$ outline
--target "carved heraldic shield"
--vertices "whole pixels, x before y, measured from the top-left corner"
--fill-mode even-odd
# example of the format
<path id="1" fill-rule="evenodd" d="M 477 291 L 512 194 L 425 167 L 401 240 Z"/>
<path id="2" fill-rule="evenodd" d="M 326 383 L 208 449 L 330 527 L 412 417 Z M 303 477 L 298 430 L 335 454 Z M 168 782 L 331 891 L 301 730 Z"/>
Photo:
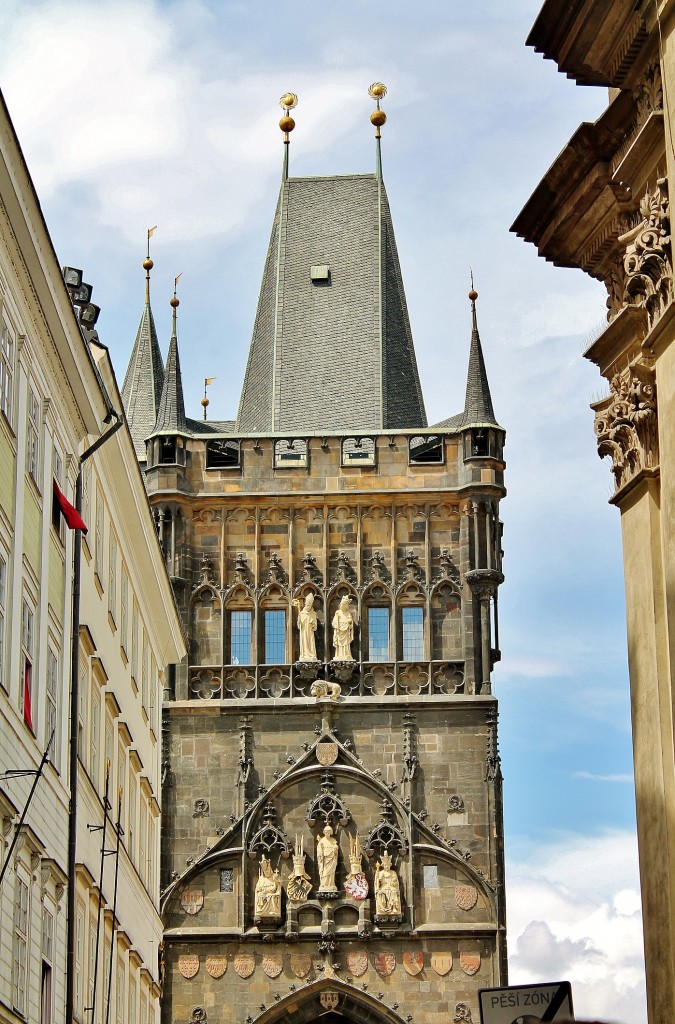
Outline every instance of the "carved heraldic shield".
<path id="1" fill-rule="evenodd" d="M 221 956 L 208 956 L 206 959 L 206 971 L 213 979 L 218 979 L 224 975 L 227 969 L 227 957 L 223 955 Z"/>
<path id="2" fill-rule="evenodd" d="M 476 905 L 478 898 L 478 891 L 474 886 L 464 885 L 457 885 L 455 888 L 455 899 L 457 907 L 465 911 L 469 911 Z"/>
<path id="3" fill-rule="evenodd" d="M 196 915 L 202 909 L 204 901 L 204 891 L 200 889 L 187 887 L 182 893 L 180 899 L 181 906 L 186 913 L 190 915 Z"/>
<path id="4" fill-rule="evenodd" d="M 464 973 L 470 976 L 475 975 L 480 968 L 481 962 L 481 957 L 480 953 L 473 954 L 467 953 L 460 953 L 460 966 Z"/>
<path id="5" fill-rule="evenodd" d="M 374 954 L 373 959 L 374 965 L 377 973 L 383 977 L 386 977 L 392 974 L 396 965 L 395 954 L 388 952 Z"/>
<path id="6" fill-rule="evenodd" d="M 290 958 L 290 965 L 292 973 L 297 977 L 301 979 L 307 976 L 311 969 L 312 962 L 310 956 L 306 954 L 292 954 Z"/>
<path id="7" fill-rule="evenodd" d="M 178 962 L 178 966 L 179 972 L 184 978 L 189 979 L 195 977 L 199 970 L 200 963 L 198 955 L 189 954 L 179 955 Z"/>
<path id="8" fill-rule="evenodd" d="M 265 974 L 270 978 L 276 978 L 281 972 L 283 968 L 283 959 L 282 954 L 264 954 L 262 960 L 262 967 Z"/>
<path id="9" fill-rule="evenodd" d="M 444 953 L 436 952 L 431 955 L 431 966 L 438 975 L 443 976 L 447 975 L 453 967 L 453 958 L 450 952 Z"/>
<path id="10" fill-rule="evenodd" d="M 325 766 L 331 766 L 336 762 L 338 755 L 338 747 L 337 743 L 323 741 L 317 744 L 315 750 L 317 759 L 319 763 Z"/>
<path id="11" fill-rule="evenodd" d="M 347 953 L 347 963 L 350 974 L 354 977 L 360 977 L 365 973 L 368 967 L 368 954 L 363 950 L 358 950 Z"/>
<path id="12" fill-rule="evenodd" d="M 234 962 L 234 968 L 239 977 L 245 979 L 251 976 L 255 969 L 255 955 L 239 953 L 235 955 Z"/>
<path id="13" fill-rule="evenodd" d="M 334 991 L 325 991 L 320 993 L 320 1002 L 323 1008 L 327 1010 L 334 1010 L 337 1008 L 339 1001 L 339 993 Z"/>
<path id="14" fill-rule="evenodd" d="M 405 970 L 409 975 L 414 976 L 418 975 L 424 968 L 424 952 L 420 950 L 416 951 L 408 951 L 403 953 L 403 965 Z"/>

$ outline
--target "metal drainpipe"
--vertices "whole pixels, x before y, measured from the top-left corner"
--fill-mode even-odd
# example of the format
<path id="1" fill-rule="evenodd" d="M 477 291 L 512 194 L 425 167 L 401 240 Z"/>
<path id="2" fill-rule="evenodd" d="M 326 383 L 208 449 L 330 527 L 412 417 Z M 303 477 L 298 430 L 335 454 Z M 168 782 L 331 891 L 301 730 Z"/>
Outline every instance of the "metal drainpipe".
<path id="1" fill-rule="evenodd" d="M 76 529 L 74 539 L 72 609 L 70 716 L 69 733 L 69 780 L 70 784 L 68 834 L 68 847 L 67 942 L 65 1009 L 65 1024 L 71 1024 L 74 1017 L 75 943 L 75 891 L 78 761 L 77 736 L 79 691 L 79 642 L 80 608 L 81 546 L 81 531 Z M 120 414 L 110 410 L 110 414 L 117 418 L 113 426 L 80 455 L 75 496 L 75 506 L 80 515 L 82 506 L 82 464 L 119 430 L 125 420 Z"/>

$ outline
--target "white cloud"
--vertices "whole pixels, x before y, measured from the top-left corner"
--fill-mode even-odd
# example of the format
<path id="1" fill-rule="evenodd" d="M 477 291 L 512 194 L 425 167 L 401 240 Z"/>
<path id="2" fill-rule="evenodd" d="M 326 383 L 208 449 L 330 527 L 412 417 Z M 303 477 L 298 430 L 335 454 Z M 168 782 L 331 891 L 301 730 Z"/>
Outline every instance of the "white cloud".
<path id="1" fill-rule="evenodd" d="M 587 779 L 593 781 L 612 783 L 633 783 L 634 779 L 633 775 L 628 773 L 620 774 L 598 774 L 586 771 L 578 771 L 573 774 L 575 778 Z"/>
<path id="2" fill-rule="evenodd" d="M 571 981 L 576 1016 L 633 1024 L 646 1023 L 641 921 L 635 835 L 626 832 L 612 831 L 597 837 L 562 834 L 557 841 L 527 849 L 514 842 L 514 854 L 507 858 L 507 908 L 509 943 L 509 983 L 516 984 L 564 980 Z"/>

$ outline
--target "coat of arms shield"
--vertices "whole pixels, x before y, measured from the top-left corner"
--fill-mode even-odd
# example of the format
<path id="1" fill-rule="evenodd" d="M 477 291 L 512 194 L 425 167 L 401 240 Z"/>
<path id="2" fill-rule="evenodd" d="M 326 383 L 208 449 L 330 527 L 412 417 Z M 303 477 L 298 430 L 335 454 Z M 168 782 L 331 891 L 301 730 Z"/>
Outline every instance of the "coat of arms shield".
<path id="1" fill-rule="evenodd" d="M 263 955 L 262 960 L 262 968 L 265 974 L 270 978 L 276 978 L 281 972 L 283 968 L 283 958 L 282 954 L 276 954 L 268 953 Z"/>
<path id="2" fill-rule="evenodd" d="M 424 953 L 421 949 L 416 951 L 407 951 L 403 953 L 403 965 L 405 970 L 409 975 L 414 976 L 418 975 L 424 968 Z"/>
<path id="3" fill-rule="evenodd" d="M 311 969 L 312 962 L 310 954 L 292 954 L 290 958 L 290 965 L 292 973 L 298 978 L 302 979 L 308 975 Z"/>
<path id="4" fill-rule="evenodd" d="M 444 976 L 448 974 L 452 968 L 453 962 L 453 958 L 450 952 L 443 953 L 435 952 L 431 956 L 431 965 L 435 972 L 440 976 Z"/>
<path id="5" fill-rule="evenodd" d="M 367 953 L 363 950 L 358 950 L 347 953 L 347 963 L 349 972 L 354 977 L 360 977 L 365 973 L 368 967 L 368 958 Z"/>
<path id="6" fill-rule="evenodd" d="M 344 888 L 348 896 L 357 900 L 362 900 L 367 897 L 369 889 L 368 882 L 364 873 L 358 872 L 350 876 L 344 883 Z"/>
<path id="7" fill-rule="evenodd" d="M 324 991 L 320 993 L 320 1002 L 323 1008 L 327 1010 L 334 1010 L 337 1008 L 339 1001 L 339 993 L 334 991 Z"/>
<path id="8" fill-rule="evenodd" d="M 374 954 L 373 959 L 374 965 L 377 973 L 383 977 L 386 977 L 392 974 L 396 965 L 396 959 L 394 953 L 386 952 Z"/>
<path id="9" fill-rule="evenodd" d="M 460 953 L 460 965 L 465 974 L 471 976 L 476 974 L 480 968 L 481 964 L 481 957 L 480 953 Z"/>
<path id="10" fill-rule="evenodd" d="M 178 966 L 179 972 L 184 978 L 189 979 L 195 977 L 199 970 L 199 956 L 192 954 L 183 954 L 178 957 Z"/>
<path id="11" fill-rule="evenodd" d="M 239 977 L 245 979 L 251 976 L 255 969 L 255 956 L 250 954 L 239 953 L 235 955 L 234 962 L 234 968 Z"/>
<path id="12" fill-rule="evenodd" d="M 455 900 L 457 907 L 465 911 L 469 911 L 476 905 L 478 898 L 478 891 L 474 886 L 466 885 L 457 885 L 455 888 Z"/>
<path id="13" fill-rule="evenodd" d="M 227 969 L 227 957 L 223 955 L 219 956 L 207 956 L 205 965 L 207 973 L 214 979 L 218 979 L 224 975 Z"/>
<path id="14" fill-rule="evenodd" d="M 317 744 L 315 750 L 317 759 L 319 763 L 325 766 L 330 766 L 334 764 L 337 759 L 338 753 L 338 747 L 337 743 L 324 741 Z"/>
<path id="15" fill-rule="evenodd" d="M 180 898 L 180 902 L 181 906 L 186 913 L 190 915 L 195 915 L 202 909 L 204 901 L 204 894 L 203 890 L 196 888 L 192 888 L 188 886 L 183 891 Z"/>

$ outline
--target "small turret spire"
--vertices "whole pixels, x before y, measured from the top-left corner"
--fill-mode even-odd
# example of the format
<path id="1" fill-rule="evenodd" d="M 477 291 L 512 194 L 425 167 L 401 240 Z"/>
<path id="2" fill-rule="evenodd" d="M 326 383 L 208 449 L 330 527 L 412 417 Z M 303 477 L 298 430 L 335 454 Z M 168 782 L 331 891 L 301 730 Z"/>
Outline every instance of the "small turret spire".
<path id="1" fill-rule="evenodd" d="M 180 301 L 177 297 L 177 285 L 182 273 L 174 279 L 174 292 L 170 302 L 172 309 L 172 333 L 168 353 L 163 387 L 153 434 L 168 433 L 174 434 L 185 433 L 187 429 L 177 335 L 177 311 Z"/>
<path id="2" fill-rule="evenodd" d="M 473 274 L 471 270 L 471 289 L 468 294 L 471 303 L 472 321 L 472 327 L 465 404 L 462 425 L 477 425 L 497 424 L 494 413 L 477 323 L 476 302 L 478 294 L 474 287 Z"/>
<path id="3" fill-rule="evenodd" d="M 381 151 L 381 128 L 386 122 L 387 118 L 386 113 L 380 108 L 380 101 L 387 93 L 387 87 L 381 82 L 376 82 L 371 84 L 368 91 L 371 98 L 376 99 L 376 110 L 371 113 L 370 117 L 371 123 L 375 126 L 376 130 L 375 136 L 376 140 L 376 176 L 381 180 L 382 174 Z"/>
<path id="4" fill-rule="evenodd" d="M 279 101 L 280 105 L 285 112 L 279 122 L 279 126 L 284 134 L 284 157 L 282 175 L 282 181 L 288 180 L 289 160 L 290 133 L 295 127 L 295 120 L 291 117 L 289 112 L 297 106 L 298 100 L 297 95 L 291 92 L 284 93 Z"/>

